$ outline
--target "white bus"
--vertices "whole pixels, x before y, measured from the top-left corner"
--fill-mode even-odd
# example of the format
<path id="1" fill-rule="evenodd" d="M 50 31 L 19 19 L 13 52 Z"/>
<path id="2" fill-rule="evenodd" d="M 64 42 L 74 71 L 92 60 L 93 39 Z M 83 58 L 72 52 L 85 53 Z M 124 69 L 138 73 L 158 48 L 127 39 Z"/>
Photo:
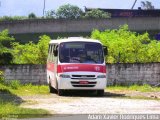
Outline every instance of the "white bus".
<path id="1" fill-rule="evenodd" d="M 103 47 L 100 41 L 91 39 L 73 37 L 73 38 L 62 39 L 56 40 L 51 40 L 49 44 L 49 52 L 47 62 L 47 81 L 49 85 L 50 91 L 52 93 L 57 91 L 59 96 L 63 95 L 64 94 L 64 90 L 95 90 L 97 91 L 97 95 L 102 96 L 103 96 L 104 92 L 104 90 L 106 87 L 107 82 L 106 71 L 106 66 L 104 57 L 104 53 L 108 54 L 107 53 L 107 49 L 103 49 Z"/>

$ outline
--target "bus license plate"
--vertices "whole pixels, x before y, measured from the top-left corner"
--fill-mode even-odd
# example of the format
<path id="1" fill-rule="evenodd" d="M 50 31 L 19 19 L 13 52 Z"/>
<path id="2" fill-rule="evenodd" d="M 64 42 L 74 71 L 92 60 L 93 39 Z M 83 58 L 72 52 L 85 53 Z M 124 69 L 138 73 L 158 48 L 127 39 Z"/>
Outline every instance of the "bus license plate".
<path id="1" fill-rule="evenodd" d="M 79 84 L 88 84 L 88 81 L 79 81 Z"/>

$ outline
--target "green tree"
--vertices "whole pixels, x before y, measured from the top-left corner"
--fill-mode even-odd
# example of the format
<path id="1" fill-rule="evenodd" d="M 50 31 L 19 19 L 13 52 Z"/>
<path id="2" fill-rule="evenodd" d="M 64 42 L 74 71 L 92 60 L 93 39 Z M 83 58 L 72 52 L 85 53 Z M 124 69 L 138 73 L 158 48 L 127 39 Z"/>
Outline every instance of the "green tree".
<path id="1" fill-rule="evenodd" d="M 148 62 L 160 62 L 160 42 L 159 42 L 155 40 L 152 40 L 154 41 L 150 41 L 152 42 L 148 44 L 148 47 L 146 51 L 147 55 L 146 53 L 146 57 L 148 60 Z"/>
<path id="2" fill-rule="evenodd" d="M 38 56 L 37 52 L 38 54 L 38 49 L 36 45 L 34 43 L 30 42 L 24 45 L 22 45 L 18 43 L 13 43 L 13 51 L 14 61 L 12 61 L 16 64 L 38 64 L 37 61 Z"/>
<path id="3" fill-rule="evenodd" d="M 41 64 L 45 64 L 47 60 L 48 54 L 48 48 L 50 39 L 51 38 L 45 35 L 42 36 L 40 36 L 40 39 L 37 45 L 38 51 L 38 56 L 39 62 L 37 63 Z"/>
<path id="4" fill-rule="evenodd" d="M 84 18 L 111 18 L 111 14 L 107 12 L 105 12 L 101 10 L 97 9 L 94 9 L 90 11 L 87 11 L 83 17 Z"/>
<path id="5" fill-rule="evenodd" d="M 58 18 L 71 19 L 75 19 L 80 18 L 83 12 L 82 11 L 80 8 L 74 5 L 66 4 L 67 5 L 63 5 L 58 8 L 56 12 L 56 17 Z"/>
<path id="6" fill-rule="evenodd" d="M 10 45 L 9 45 L 12 40 L 13 42 L 14 38 L 9 36 L 8 34 L 8 30 L 2 30 L 4 31 L 0 32 L 0 64 L 10 64 L 12 61 L 12 56 L 10 48 Z"/>
<path id="7" fill-rule="evenodd" d="M 13 51 L 14 59 L 14 63 L 19 64 L 45 64 L 47 60 L 48 50 L 48 46 L 50 39 L 48 36 L 44 35 L 42 36 L 40 36 L 40 40 L 39 40 L 38 44 L 33 44 L 35 43 L 30 42 L 24 45 L 22 45 L 18 43 L 13 43 Z"/>
<path id="8" fill-rule="evenodd" d="M 150 40 L 149 35 L 148 33 L 140 34 L 138 34 L 134 32 L 129 31 L 128 27 L 127 25 L 123 25 L 125 26 L 121 26 L 118 30 L 107 30 L 100 32 L 99 30 L 95 30 L 93 31 L 91 36 L 93 39 L 97 39 L 101 41 L 103 44 L 104 45 L 108 47 L 109 53 L 106 57 L 106 61 L 109 63 L 137 63 L 156 62 L 160 62 L 160 42 L 155 40 Z"/>
<path id="9" fill-rule="evenodd" d="M 151 2 L 147 1 L 141 1 L 141 7 L 146 10 L 150 9 L 154 9 L 154 7 Z"/>
<path id="10" fill-rule="evenodd" d="M 56 14 L 54 10 L 50 10 L 45 13 L 45 18 L 55 18 Z"/>
<path id="11" fill-rule="evenodd" d="M 30 13 L 28 16 L 29 19 L 33 19 L 37 18 L 35 14 L 34 13 Z"/>

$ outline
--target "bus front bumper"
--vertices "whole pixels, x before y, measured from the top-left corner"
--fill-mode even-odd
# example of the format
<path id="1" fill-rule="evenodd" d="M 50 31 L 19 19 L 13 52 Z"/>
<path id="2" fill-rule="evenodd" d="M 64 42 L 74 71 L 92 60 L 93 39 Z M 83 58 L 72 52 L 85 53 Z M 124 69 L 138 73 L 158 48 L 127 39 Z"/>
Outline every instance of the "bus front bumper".
<path id="1" fill-rule="evenodd" d="M 98 90 L 105 89 L 107 84 L 107 79 L 105 78 L 97 78 L 93 80 L 75 80 L 68 78 L 58 78 L 58 89 L 75 90 L 73 89 L 78 90 Z"/>

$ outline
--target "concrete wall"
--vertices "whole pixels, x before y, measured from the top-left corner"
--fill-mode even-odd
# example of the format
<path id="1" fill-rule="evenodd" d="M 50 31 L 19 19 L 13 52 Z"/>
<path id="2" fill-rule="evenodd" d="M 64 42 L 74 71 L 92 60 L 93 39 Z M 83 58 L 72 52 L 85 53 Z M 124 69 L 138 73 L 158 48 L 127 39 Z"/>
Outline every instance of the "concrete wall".
<path id="1" fill-rule="evenodd" d="M 135 84 L 133 83 L 139 84 L 143 84 L 147 83 L 148 84 L 155 85 L 160 83 L 160 63 L 147 63 L 145 64 L 109 64 L 107 65 L 108 71 L 108 83 L 112 85 L 117 84 L 123 84 L 121 85 L 128 84 Z"/>
<path id="2" fill-rule="evenodd" d="M 146 83 L 154 85 L 160 83 L 160 63 L 150 63 L 146 64 L 107 64 L 108 78 L 108 84 L 112 85 L 117 84 L 123 84 L 121 85 L 128 84 L 134 84 L 132 83 L 142 84 Z M 46 70 L 45 65 L 9 65 L 5 66 L 0 66 L 0 70 L 2 70 L 4 71 L 4 75 L 7 80 L 20 80 L 22 84 L 23 83 L 43 84 L 46 84 Z"/>
<path id="3" fill-rule="evenodd" d="M 0 66 L 0 70 L 4 71 L 4 76 L 7 81 L 14 80 L 20 80 L 21 83 L 26 83 L 41 84 L 46 84 L 46 70 L 45 65 L 8 65 L 4 66 Z"/>
<path id="4" fill-rule="evenodd" d="M 160 17 L 136 17 L 134 18 L 120 18 L 102 19 L 87 19 L 69 20 L 63 20 L 45 19 L 26 20 L 24 20 L 7 22 L 0 22 L 0 31 L 4 30 L 5 29 L 9 29 L 10 34 L 29 33 L 52 33 L 59 32 L 63 33 L 78 32 L 90 32 L 94 29 L 104 30 L 107 29 L 115 29 L 119 28 L 120 25 L 128 24 L 130 30 L 139 31 L 144 31 L 149 30 L 151 31 L 156 30 L 160 30 Z"/>

